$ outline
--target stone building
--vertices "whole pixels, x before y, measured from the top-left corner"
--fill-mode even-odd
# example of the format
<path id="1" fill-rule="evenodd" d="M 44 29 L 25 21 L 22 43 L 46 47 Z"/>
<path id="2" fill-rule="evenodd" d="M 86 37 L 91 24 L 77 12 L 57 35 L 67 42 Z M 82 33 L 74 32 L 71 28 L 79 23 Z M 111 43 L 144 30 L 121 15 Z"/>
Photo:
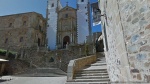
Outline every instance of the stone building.
<path id="1" fill-rule="evenodd" d="M 21 48 L 29 48 L 35 46 L 35 47 L 40 46 L 45 46 L 46 31 L 45 24 L 46 26 L 46 21 L 41 14 L 40 14 L 33 12 L 27 12 L 29 13 L 12 14 L 13 15 L 0 16 L 0 37 L 1 39 L 0 44 L 0 48 L 6 49 L 10 49 L 14 51 L 17 50 L 19 50 Z"/>
<path id="2" fill-rule="evenodd" d="M 102 16 L 101 17 L 103 28 L 102 30 L 103 34 L 104 46 L 105 46 L 104 50 L 105 50 L 106 59 L 108 66 L 108 68 L 109 76 L 112 82 L 127 82 L 131 84 L 131 82 L 146 82 L 150 83 L 150 0 L 99 0 L 100 4 L 99 6 L 101 11 Z"/>
<path id="3" fill-rule="evenodd" d="M 90 18 L 90 7 L 89 0 L 77 0 L 77 9 L 71 8 L 75 10 L 76 10 L 76 14 L 72 14 L 76 17 L 76 22 L 74 22 L 72 26 L 75 26 L 73 27 L 77 29 L 75 31 L 73 34 L 72 32 L 72 37 L 73 38 L 69 37 L 72 41 L 70 41 L 74 43 L 83 44 L 87 39 L 87 35 L 88 37 L 91 33 Z M 62 7 L 60 3 L 60 0 L 48 0 L 47 13 L 47 19 L 48 17 L 47 24 L 48 22 L 47 29 L 47 34 L 48 44 L 48 48 L 51 50 L 55 50 L 57 46 L 58 47 L 59 47 L 64 46 L 63 45 L 62 43 L 61 46 L 60 45 L 60 43 L 58 46 L 58 38 L 60 38 L 58 34 L 58 30 L 56 30 L 60 28 L 58 25 L 60 25 L 59 17 L 61 12 L 59 11 L 63 8 Z M 71 15 L 67 14 L 69 15 L 67 16 L 73 16 Z M 64 28 L 62 28 L 62 29 L 66 29 Z M 70 32 L 69 30 L 68 34 Z M 78 33 L 75 33 L 76 31 Z M 67 36 L 66 38 L 68 38 Z"/>
<path id="4" fill-rule="evenodd" d="M 58 22 L 57 33 L 57 47 L 60 48 L 65 48 L 67 43 L 69 44 L 67 45 L 72 44 L 76 44 L 77 42 L 77 20 L 76 9 L 73 8 L 68 6 L 68 5 L 62 9 L 58 12 L 58 20 L 57 24 Z"/>

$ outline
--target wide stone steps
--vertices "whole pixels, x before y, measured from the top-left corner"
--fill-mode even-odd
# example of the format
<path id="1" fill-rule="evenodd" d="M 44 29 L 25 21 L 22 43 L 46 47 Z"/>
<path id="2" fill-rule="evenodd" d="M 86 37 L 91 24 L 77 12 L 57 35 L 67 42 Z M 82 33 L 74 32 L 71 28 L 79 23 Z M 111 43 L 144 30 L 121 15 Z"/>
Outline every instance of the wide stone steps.
<path id="1" fill-rule="evenodd" d="M 97 62 L 93 63 L 94 64 L 87 65 L 81 70 L 75 73 L 75 75 L 73 79 L 73 80 L 67 82 L 66 84 L 109 84 L 110 78 L 109 80 L 109 76 L 107 72 L 107 67 L 105 58 L 99 58 L 98 57 Z"/>
<path id="2" fill-rule="evenodd" d="M 98 82 L 105 81 L 109 81 L 109 78 L 105 78 L 101 79 L 75 79 L 69 82 Z"/>
<path id="3" fill-rule="evenodd" d="M 86 76 L 74 77 L 74 79 L 98 79 L 105 78 L 109 78 L 109 76 L 107 75 L 105 76 Z"/>
<path id="4" fill-rule="evenodd" d="M 97 66 L 106 65 L 106 63 L 102 63 L 104 62 L 100 63 L 96 63 L 88 65 L 85 66 Z"/>
<path id="5" fill-rule="evenodd" d="M 89 70 L 84 70 L 86 71 L 77 72 L 78 74 L 89 73 L 107 73 L 107 71 L 105 70 L 97 71 L 96 69 L 95 71 Z"/>
<path id="6" fill-rule="evenodd" d="M 111 84 L 107 81 L 102 81 L 100 82 L 68 82 L 65 84 Z"/>
<path id="7" fill-rule="evenodd" d="M 91 73 L 85 74 L 78 74 L 77 72 L 76 76 L 97 76 L 108 75 L 108 73 L 95 73 L 89 74 Z"/>

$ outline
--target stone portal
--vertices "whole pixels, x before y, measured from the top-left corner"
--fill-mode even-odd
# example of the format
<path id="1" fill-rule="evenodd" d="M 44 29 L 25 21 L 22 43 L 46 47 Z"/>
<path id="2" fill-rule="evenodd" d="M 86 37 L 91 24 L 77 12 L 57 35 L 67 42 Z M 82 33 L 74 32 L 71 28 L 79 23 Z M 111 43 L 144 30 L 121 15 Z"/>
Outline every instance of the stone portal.
<path id="1" fill-rule="evenodd" d="M 63 48 L 67 48 L 66 47 L 67 42 L 69 45 L 70 41 L 70 37 L 69 36 L 65 36 L 63 39 Z"/>

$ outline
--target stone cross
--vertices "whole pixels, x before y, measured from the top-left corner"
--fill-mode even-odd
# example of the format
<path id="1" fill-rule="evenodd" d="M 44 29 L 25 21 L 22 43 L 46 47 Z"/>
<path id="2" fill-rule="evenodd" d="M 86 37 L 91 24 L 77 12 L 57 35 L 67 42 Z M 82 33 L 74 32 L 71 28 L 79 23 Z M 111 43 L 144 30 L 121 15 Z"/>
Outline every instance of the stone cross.
<path id="1" fill-rule="evenodd" d="M 66 6 L 68 6 L 68 0 L 66 3 Z"/>

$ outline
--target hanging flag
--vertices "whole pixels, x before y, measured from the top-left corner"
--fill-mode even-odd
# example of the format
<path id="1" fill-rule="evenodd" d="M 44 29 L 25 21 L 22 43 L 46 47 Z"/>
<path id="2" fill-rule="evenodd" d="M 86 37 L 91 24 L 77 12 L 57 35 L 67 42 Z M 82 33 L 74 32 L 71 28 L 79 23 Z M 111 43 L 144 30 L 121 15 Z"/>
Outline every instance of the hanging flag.
<path id="1" fill-rule="evenodd" d="M 98 6 L 98 2 L 94 3 L 92 3 L 91 6 L 92 11 L 93 25 L 94 26 L 101 24 L 101 14 L 100 10 Z"/>

